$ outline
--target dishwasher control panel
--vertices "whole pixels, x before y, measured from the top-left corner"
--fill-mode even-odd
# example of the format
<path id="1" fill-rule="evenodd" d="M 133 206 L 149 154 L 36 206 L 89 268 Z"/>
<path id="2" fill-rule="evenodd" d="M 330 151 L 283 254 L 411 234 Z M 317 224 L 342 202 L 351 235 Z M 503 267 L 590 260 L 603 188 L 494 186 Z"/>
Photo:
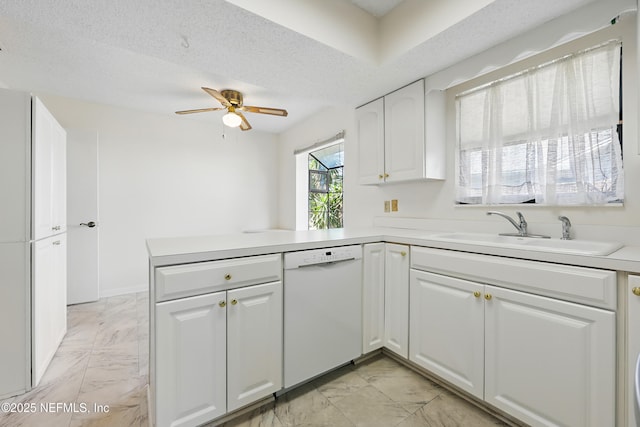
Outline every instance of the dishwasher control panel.
<path id="1" fill-rule="evenodd" d="M 307 265 L 312 265 L 359 259 L 362 259 L 362 249 L 361 245 L 352 245 L 346 246 L 318 249 L 309 250 L 294 252 L 289 252 L 284 254 L 284 268 L 289 269 L 298 268 Z"/>

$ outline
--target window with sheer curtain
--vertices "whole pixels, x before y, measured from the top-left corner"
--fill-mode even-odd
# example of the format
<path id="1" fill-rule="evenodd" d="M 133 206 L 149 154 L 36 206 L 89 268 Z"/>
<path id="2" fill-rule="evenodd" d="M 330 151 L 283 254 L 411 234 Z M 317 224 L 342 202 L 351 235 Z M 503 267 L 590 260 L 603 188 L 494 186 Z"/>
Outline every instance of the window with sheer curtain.
<path id="1" fill-rule="evenodd" d="M 532 203 L 548 205 L 601 205 L 624 202 L 624 188 L 622 164 L 621 69 L 621 44 L 618 40 L 580 51 L 456 95 L 457 125 L 457 152 L 456 203 L 461 204 L 505 204 Z"/>

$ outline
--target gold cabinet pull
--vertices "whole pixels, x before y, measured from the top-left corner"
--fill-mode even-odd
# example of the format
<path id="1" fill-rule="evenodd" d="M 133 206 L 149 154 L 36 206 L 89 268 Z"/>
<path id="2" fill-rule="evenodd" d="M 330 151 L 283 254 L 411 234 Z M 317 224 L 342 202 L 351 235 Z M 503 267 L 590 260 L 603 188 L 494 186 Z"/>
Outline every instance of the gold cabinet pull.
<path id="1" fill-rule="evenodd" d="M 384 178 L 388 178 L 389 176 L 389 174 L 385 173 L 384 176 Z"/>
<path id="2" fill-rule="evenodd" d="M 224 301 L 220 301 L 219 304 L 220 307 L 224 308 L 226 306 L 226 302 Z"/>
<path id="3" fill-rule="evenodd" d="M 481 296 L 481 292 L 477 291 L 476 291 L 473 293 L 474 297 L 479 298 Z"/>
<path id="4" fill-rule="evenodd" d="M 408 254 L 404 251 L 402 251 L 401 250 L 400 255 L 404 257 L 405 256 Z"/>
<path id="5" fill-rule="evenodd" d="M 632 293 L 637 296 L 640 296 L 640 287 L 636 287 L 632 288 Z"/>
<path id="6" fill-rule="evenodd" d="M 231 280 L 232 277 L 231 274 L 225 274 L 224 279 L 227 280 Z"/>
<path id="7" fill-rule="evenodd" d="M 490 294 L 485 294 L 484 298 L 488 301 L 492 299 L 492 295 Z"/>
<path id="8" fill-rule="evenodd" d="M 235 299 L 233 299 L 231 302 L 232 305 L 235 305 L 239 302 Z"/>

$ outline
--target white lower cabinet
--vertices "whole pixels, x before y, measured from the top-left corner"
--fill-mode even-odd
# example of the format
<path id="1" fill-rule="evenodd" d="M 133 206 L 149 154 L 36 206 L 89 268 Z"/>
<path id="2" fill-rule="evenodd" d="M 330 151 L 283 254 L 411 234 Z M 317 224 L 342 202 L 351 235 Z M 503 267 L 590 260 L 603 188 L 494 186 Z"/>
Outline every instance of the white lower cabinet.
<path id="1" fill-rule="evenodd" d="M 67 279 L 67 242 L 66 233 L 39 240 L 33 243 L 32 266 L 33 270 L 32 287 L 32 386 L 37 386 L 49 365 L 67 331 L 67 304 L 66 299 L 67 291 L 66 287 Z"/>
<path id="2" fill-rule="evenodd" d="M 384 317 L 385 321 L 384 340 L 384 347 L 403 357 L 408 359 L 409 343 L 409 246 L 387 243 L 385 247 L 385 292 Z"/>
<path id="3" fill-rule="evenodd" d="M 640 281 L 640 276 L 630 274 L 626 285 L 627 311 L 626 327 L 627 343 L 626 366 L 626 392 L 627 396 L 626 403 L 626 414 L 627 421 L 624 425 L 628 427 L 637 427 L 640 423 L 640 389 L 636 389 L 636 380 L 640 387 Z"/>
<path id="4" fill-rule="evenodd" d="M 278 391 L 282 387 L 283 309 L 282 283 L 278 282 L 227 291 L 227 302 L 227 411 L 232 411 Z"/>
<path id="5" fill-rule="evenodd" d="M 282 282 L 275 282 L 169 301 L 156 304 L 156 361 L 155 406 L 157 426 L 197 426 L 274 393 L 282 387 Z"/>
<path id="6" fill-rule="evenodd" d="M 385 243 L 371 243 L 363 245 L 363 291 L 362 295 L 363 313 L 363 343 L 362 353 L 365 354 L 383 347 L 384 339 L 385 320 L 384 316 L 385 302 Z"/>
<path id="7" fill-rule="evenodd" d="M 490 286 L 485 286 L 485 401 L 531 425 L 593 427 L 615 425 L 615 314 L 609 311 Z"/>
<path id="8" fill-rule="evenodd" d="M 384 347 L 405 358 L 408 358 L 409 325 L 409 246 L 390 243 L 373 243 L 364 245 L 363 258 L 363 354 Z"/>
<path id="9" fill-rule="evenodd" d="M 611 311 L 417 270 L 411 270 L 410 345 L 410 360 L 440 376 L 451 383 L 532 426 L 615 426 L 615 313 Z"/>
<path id="10" fill-rule="evenodd" d="M 483 285 L 472 282 L 415 270 L 411 270 L 410 338 L 409 359 L 482 400 L 484 388 L 484 306 L 482 298 Z"/>

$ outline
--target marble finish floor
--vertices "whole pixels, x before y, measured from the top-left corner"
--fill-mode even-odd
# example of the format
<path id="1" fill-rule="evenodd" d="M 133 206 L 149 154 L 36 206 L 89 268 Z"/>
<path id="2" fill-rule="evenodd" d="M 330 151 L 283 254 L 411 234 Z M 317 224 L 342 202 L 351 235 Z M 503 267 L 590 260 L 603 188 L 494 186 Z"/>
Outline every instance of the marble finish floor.
<path id="1" fill-rule="evenodd" d="M 380 356 L 358 365 L 348 365 L 278 397 L 275 402 L 224 424 L 223 427 L 270 427 L 293 426 L 318 427 L 464 427 L 506 426 L 502 422 L 436 384 L 386 356 Z"/>
<path id="2" fill-rule="evenodd" d="M 101 299 L 97 302 L 70 306 L 68 310 L 68 332 L 38 387 L 23 395 L 0 401 L 37 409 L 33 412 L 10 413 L 0 412 L 0 426 L 44 426 L 51 427 L 106 426 L 148 427 L 146 387 L 148 383 L 148 293 L 140 293 Z M 462 427 L 505 426 L 500 421 L 384 355 L 361 364 L 347 366 L 278 397 L 274 402 L 222 425 L 228 427 L 330 426 L 397 427 Z M 42 403 L 52 410 L 42 411 Z"/>
<path id="3" fill-rule="evenodd" d="M 7 413 L 0 411 L 0 426 L 74 427 L 83 426 L 147 426 L 148 342 L 148 294 L 146 292 L 101 299 L 97 302 L 68 306 L 67 333 L 39 385 L 27 393 L 1 402 L 15 403 L 14 409 L 36 411 Z"/>

